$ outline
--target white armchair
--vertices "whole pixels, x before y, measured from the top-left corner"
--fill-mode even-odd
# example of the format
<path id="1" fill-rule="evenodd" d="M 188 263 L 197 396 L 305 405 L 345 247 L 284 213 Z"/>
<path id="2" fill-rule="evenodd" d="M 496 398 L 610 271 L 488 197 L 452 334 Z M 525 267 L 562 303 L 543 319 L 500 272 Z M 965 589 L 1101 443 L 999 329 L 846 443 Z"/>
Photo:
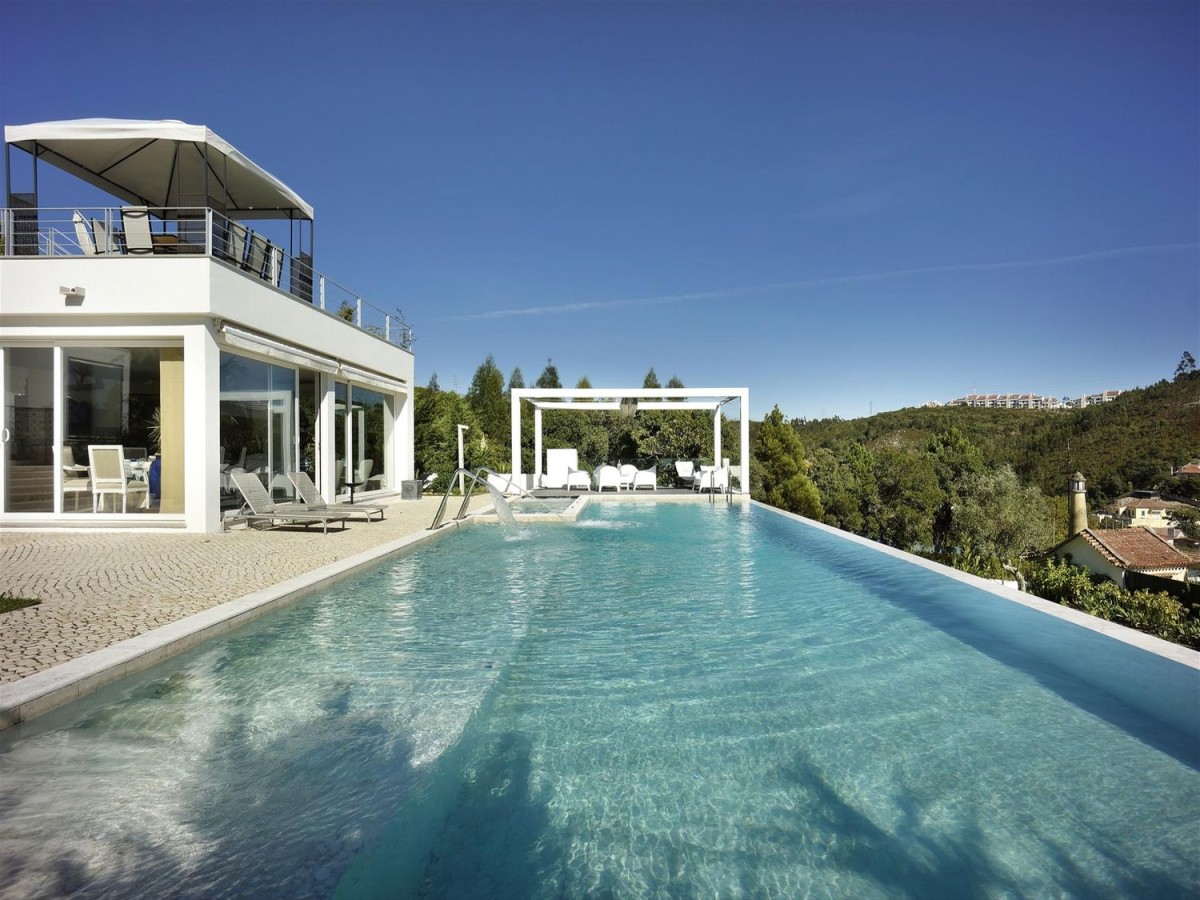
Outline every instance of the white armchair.
<path id="1" fill-rule="evenodd" d="M 619 470 L 615 467 L 611 465 L 601 465 L 595 471 L 595 486 L 597 491 L 601 492 L 607 487 L 619 492 L 621 488 L 621 478 Z"/>
<path id="2" fill-rule="evenodd" d="M 635 471 L 630 488 L 635 491 L 640 487 L 648 487 L 655 491 L 657 487 L 657 474 L 656 467 L 652 467 L 648 469 Z"/>

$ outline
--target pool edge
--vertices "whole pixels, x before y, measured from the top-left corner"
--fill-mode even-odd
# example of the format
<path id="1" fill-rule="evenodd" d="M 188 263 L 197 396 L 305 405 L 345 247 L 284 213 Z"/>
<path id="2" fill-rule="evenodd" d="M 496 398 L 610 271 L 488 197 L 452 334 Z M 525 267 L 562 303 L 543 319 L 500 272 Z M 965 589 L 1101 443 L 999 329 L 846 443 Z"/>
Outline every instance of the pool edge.
<path id="1" fill-rule="evenodd" d="M 231 630 L 374 564 L 386 556 L 408 550 L 457 530 L 463 524 L 475 524 L 469 516 L 463 520 L 446 523 L 436 531 L 422 531 L 405 536 L 124 640 L 13 682 L 0 685 L 0 731 L 25 722 Z"/>

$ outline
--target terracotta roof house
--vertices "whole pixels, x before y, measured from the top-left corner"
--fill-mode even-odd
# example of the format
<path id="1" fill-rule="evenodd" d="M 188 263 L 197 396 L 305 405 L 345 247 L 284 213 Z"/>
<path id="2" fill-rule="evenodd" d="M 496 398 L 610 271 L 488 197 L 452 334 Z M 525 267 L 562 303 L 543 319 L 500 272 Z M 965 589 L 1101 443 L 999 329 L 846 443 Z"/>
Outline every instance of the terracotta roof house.
<path id="1" fill-rule="evenodd" d="M 1142 526 L 1158 528 L 1166 528 L 1172 524 L 1171 513 L 1179 509 L 1188 508 L 1190 504 L 1175 500 L 1169 500 L 1156 496 L 1150 497 L 1122 497 L 1113 502 L 1107 509 L 1110 514 L 1119 519 L 1127 526 Z"/>
<path id="2" fill-rule="evenodd" d="M 1135 527 L 1124 529 L 1102 530 L 1086 529 L 1051 550 L 1051 554 L 1097 574 L 1106 576 L 1124 588 L 1126 571 L 1133 571 L 1181 581 L 1185 579 L 1191 560 L 1148 528 Z"/>
<path id="3" fill-rule="evenodd" d="M 1200 478 L 1200 460 L 1193 460 L 1174 470 L 1173 475 L 1176 477 Z"/>

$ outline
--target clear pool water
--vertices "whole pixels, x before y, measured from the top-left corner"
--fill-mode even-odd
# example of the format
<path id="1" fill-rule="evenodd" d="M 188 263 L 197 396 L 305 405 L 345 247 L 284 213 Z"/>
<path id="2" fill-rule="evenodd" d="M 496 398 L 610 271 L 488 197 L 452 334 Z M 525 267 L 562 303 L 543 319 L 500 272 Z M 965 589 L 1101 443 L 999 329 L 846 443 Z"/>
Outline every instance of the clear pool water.
<path id="1" fill-rule="evenodd" d="M 0 892 L 6 896 L 503 897 L 1181 897 L 1200 885 L 1200 764 L 1194 738 L 1117 699 L 1102 683 L 1074 680 L 1021 638 L 1033 630 L 1048 638 L 1054 657 L 1103 656 L 1114 642 L 760 509 L 663 504 L 592 504 L 574 527 L 467 528 L 93 696 L 0 736 Z M 1121 649 L 1096 669 L 1136 677 Z M 1171 703 L 1196 703 L 1194 678 Z M 986 608 L 996 627 L 955 611 Z"/>

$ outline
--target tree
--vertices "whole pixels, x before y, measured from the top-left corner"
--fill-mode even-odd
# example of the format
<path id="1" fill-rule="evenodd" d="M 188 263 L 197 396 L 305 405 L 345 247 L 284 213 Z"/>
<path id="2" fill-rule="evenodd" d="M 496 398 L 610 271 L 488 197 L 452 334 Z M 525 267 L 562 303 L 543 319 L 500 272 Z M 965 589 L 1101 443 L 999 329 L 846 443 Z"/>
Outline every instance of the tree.
<path id="1" fill-rule="evenodd" d="M 515 367 L 511 375 L 508 384 L 508 388 L 510 391 L 514 389 L 523 389 L 526 387 L 522 371 L 519 367 Z"/>
<path id="2" fill-rule="evenodd" d="M 684 383 L 675 374 L 667 381 L 666 387 L 672 389 L 681 389 L 685 388 Z"/>
<path id="3" fill-rule="evenodd" d="M 1192 507 L 1180 507 L 1170 511 L 1169 518 L 1176 527 L 1180 528 L 1187 537 L 1194 539 L 1200 538 L 1200 509 Z"/>
<path id="4" fill-rule="evenodd" d="M 757 431 L 754 443 L 751 480 L 753 493 L 757 499 L 784 510 L 819 520 L 823 515 L 820 496 L 806 472 L 804 446 L 777 406 L 764 419 Z"/>
<path id="5" fill-rule="evenodd" d="M 954 511 L 960 497 L 959 486 L 964 480 L 982 471 L 985 467 L 981 453 L 956 427 L 952 426 L 933 435 L 926 444 L 926 452 L 931 458 L 944 499 L 934 514 L 932 529 L 933 544 L 937 550 L 946 550 L 954 529 Z"/>
<path id="6" fill-rule="evenodd" d="M 591 389 L 592 385 L 586 374 L 580 378 L 576 385 L 576 389 Z"/>
<path id="7" fill-rule="evenodd" d="M 1195 373 L 1197 369 L 1196 361 L 1193 355 L 1189 351 L 1185 351 L 1174 373 L 1176 381 L 1188 377 Z"/>
<path id="8" fill-rule="evenodd" d="M 509 403 L 505 395 L 504 377 L 490 353 L 475 372 L 471 386 L 466 395 L 466 400 L 475 414 L 480 427 L 489 440 L 503 444 L 508 442 L 511 428 L 511 417 Z"/>
<path id="9" fill-rule="evenodd" d="M 552 359 L 548 359 L 546 367 L 535 382 L 535 387 L 542 389 L 558 389 L 562 387 L 557 368 L 554 364 Z"/>
<path id="10" fill-rule="evenodd" d="M 919 545 L 929 545 L 932 541 L 933 514 L 944 499 L 934 466 L 929 456 L 891 447 L 882 447 L 876 452 L 874 473 L 878 491 L 878 502 L 871 519 L 867 521 L 868 536 L 903 550 L 910 550 Z"/>
<path id="11" fill-rule="evenodd" d="M 437 393 L 440 389 L 437 378 L 436 372 L 433 372 L 428 383 L 427 388 L 431 393 Z"/>
<path id="12" fill-rule="evenodd" d="M 808 473 L 819 493 L 824 514 L 823 521 L 832 526 L 855 533 L 861 532 L 864 522 L 852 470 L 826 448 L 819 448 L 812 453 L 812 464 Z"/>
<path id="13" fill-rule="evenodd" d="M 954 536 L 961 544 L 968 543 L 983 556 L 1014 560 L 1050 546 L 1054 538 L 1049 506 L 1038 487 L 1022 485 L 1011 467 L 1006 465 L 997 470 L 976 472 L 963 479 L 956 487 L 959 496 L 954 519 Z"/>
<path id="14" fill-rule="evenodd" d="M 643 382 L 643 388 L 648 389 L 659 389 L 661 386 L 659 380 L 653 367 L 650 367 L 645 376 Z"/>

